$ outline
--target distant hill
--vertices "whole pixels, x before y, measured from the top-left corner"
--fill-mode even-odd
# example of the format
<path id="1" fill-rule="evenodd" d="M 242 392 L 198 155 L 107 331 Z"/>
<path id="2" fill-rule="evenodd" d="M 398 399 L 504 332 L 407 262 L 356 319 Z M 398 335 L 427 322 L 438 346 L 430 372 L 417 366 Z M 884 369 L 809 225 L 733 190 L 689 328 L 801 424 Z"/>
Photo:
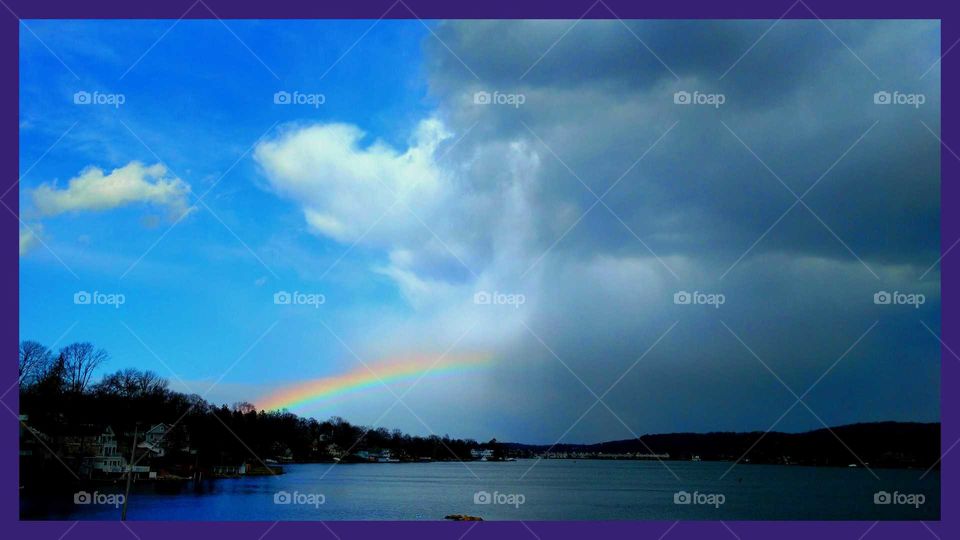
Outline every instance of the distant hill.
<path id="1" fill-rule="evenodd" d="M 744 432 L 681 433 L 644 435 L 639 438 L 588 444 L 527 445 L 518 443 L 504 443 L 504 447 L 513 454 L 534 455 L 548 451 L 552 453 L 627 454 L 668 453 L 671 459 L 686 460 L 698 455 L 701 460 L 737 460 L 751 449 L 743 461 L 753 463 L 784 463 L 831 466 L 862 465 L 857 457 L 871 467 L 904 467 L 927 468 L 937 463 L 940 457 L 940 423 L 877 422 L 852 424 L 800 433 L 768 432 Z"/>

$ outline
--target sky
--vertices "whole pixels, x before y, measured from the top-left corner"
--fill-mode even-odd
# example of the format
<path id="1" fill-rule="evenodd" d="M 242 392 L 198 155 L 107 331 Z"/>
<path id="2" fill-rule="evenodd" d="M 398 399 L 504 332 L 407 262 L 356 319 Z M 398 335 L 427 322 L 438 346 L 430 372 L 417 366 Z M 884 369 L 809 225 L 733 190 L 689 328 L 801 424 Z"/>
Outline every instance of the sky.
<path id="1" fill-rule="evenodd" d="M 29 21 L 20 31 L 20 335 L 53 347 L 88 340 L 111 354 L 99 375 L 130 366 L 155 371 L 179 391 L 201 394 L 214 403 L 250 402 L 323 419 L 333 416 L 414 433 L 541 443 L 614 440 L 665 432 L 804 430 L 864 421 L 938 421 L 940 389 L 940 33 L 937 21 L 339 21 Z"/>

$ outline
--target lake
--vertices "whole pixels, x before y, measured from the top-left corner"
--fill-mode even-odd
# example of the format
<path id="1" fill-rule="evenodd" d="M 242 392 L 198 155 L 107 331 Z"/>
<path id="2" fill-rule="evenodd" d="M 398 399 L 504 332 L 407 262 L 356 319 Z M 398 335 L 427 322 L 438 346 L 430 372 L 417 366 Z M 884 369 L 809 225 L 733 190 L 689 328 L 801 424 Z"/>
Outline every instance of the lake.
<path id="1" fill-rule="evenodd" d="M 940 515 L 940 471 L 934 471 L 921 480 L 922 470 L 876 469 L 879 481 L 866 469 L 741 464 L 721 479 L 731 464 L 726 462 L 543 460 L 504 462 L 368 464 L 286 464 L 284 475 L 206 481 L 199 483 L 136 483 L 129 499 L 128 520 L 439 520 L 450 514 L 466 514 L 494 520 L 938 520 Z M 22 519 L 118 520 L 120 513 L 111 494 L 122 493 L 122 486 L 102 484 L 88 487 L 90 504 L 74 504 L 73 494 L 21 499 Z"/>

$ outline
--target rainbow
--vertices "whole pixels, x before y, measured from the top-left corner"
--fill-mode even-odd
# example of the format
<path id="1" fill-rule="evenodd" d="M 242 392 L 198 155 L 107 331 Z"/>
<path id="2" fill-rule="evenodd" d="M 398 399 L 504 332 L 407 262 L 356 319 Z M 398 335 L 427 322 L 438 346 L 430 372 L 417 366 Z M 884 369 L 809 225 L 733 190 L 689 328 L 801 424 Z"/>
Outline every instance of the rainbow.
<path id="1" fill-rule="evenodd" d="M 410 358 L 394 359 L 370 364 L 368 368 L 362 365 L 347 373 L 339 375 L 319 378 L 283 387 L 261 398 L 256 404 L 259 410 L 279 410 L 329 404 L 339 399 L 361 391 L 379 388 L 385 383 L 413 380 L 428 377 L 434 378 L 468 371 L 482 367 L 492 362 L 492 356 L 488 354 L 467 354 L 455 355 L 449 354 L 442 357 L 436 356 L 421 356 Z"/>

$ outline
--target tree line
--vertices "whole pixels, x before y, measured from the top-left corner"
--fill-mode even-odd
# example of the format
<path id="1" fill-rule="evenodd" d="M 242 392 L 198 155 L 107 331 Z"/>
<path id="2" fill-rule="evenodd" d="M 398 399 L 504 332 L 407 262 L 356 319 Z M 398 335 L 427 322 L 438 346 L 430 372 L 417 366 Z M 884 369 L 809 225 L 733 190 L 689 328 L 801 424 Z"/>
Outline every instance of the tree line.
<path id="1" fill-rule="evenodd" d="M 30 427 L 42 435 L 46 446 L 54 453 L 67 452 L 65 440 L 96 436 L 108 425 L 117 433 L 119 446 L 129 448 L 129 436 L 136 428 L 141 432 L 161 422 L 172 427 L 162 443 L 167 452 L 161 463 L 171 467 L 190 463 L 193 467 L 260 462 L 270 458 L 292 459 L 296 461 L 324 461 L 362 451 L 390 450 L 393 456 L 407 459 L 471 460 L 471 450 L 496 447 L 495 441 L 481 444 L 474 440 L 433 435 L 425 437 L 406 434 L 401 431 L 355 425 L 337 416 L 323 421 L 301 417 L 287 411 L 262 411 L 249 402 L 216 405 L 196 394 L 186 394 L 169 389 L 169 381 L 151 371 L 128 368 L 109 373 L 94 381 L 94 374 L 111 359 L 106 351 L 87 342 L 74 343 L 54 351 L 35 341 L 23 341 L 19 348 L 20 409 Z"/>

